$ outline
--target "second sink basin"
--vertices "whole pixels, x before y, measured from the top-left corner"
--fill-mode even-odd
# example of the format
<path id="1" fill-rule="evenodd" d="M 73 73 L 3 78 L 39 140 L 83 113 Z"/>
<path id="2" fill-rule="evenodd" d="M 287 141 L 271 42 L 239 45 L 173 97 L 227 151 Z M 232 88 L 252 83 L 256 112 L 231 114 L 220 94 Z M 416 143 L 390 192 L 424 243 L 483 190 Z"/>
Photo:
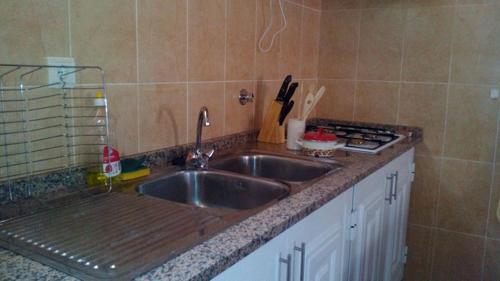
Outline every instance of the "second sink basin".
<path id="1" fill-rule="evenodd" d="M 269 178 L 293 182 L 302 182 L 314 179 L 336 168 L 340 168 L 336 166 L 309 160 L 305 160 L 289 157 L 256 153 L 245 153 L 237 155 L 231 156 L 224 159 L 211 163 L 210 167 L 216 169 L 238 173 L 250 176 Z"/>
<path id="2" fill-rule="evenodd" d="M 277 199 L 283 198 L 289 195 L 289 188 L 287 185 L 277 182 L 226 173 L 222 171 L 189 170 L 185 170 L 170 174 L 166 176 L 153 181 L 147 182 L 138 186 L 138 191 L 142 194 L 199 207 L 222 207 L 236 209 L 250 209 L 258 207 Z"/>

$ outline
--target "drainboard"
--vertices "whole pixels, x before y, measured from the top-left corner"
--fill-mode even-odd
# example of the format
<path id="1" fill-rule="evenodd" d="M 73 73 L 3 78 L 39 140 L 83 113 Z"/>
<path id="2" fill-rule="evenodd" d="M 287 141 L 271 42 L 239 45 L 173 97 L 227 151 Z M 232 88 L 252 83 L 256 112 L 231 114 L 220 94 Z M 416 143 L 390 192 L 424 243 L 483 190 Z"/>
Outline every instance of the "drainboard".
<path id="1" fill-rule="evenodd" d="M 196 244 L 206 235 L 213 232 L 222 222 L 218 217 L 199 211 L 192 207 L 169 203 L 161 199 L 117 193 L 109 193 L 86 199 L 72 205 L 0 223 L 0 245 L 6 248 L 58 269 L 71 275 L 87 280 L 130 279 L 163 263 Z"/>

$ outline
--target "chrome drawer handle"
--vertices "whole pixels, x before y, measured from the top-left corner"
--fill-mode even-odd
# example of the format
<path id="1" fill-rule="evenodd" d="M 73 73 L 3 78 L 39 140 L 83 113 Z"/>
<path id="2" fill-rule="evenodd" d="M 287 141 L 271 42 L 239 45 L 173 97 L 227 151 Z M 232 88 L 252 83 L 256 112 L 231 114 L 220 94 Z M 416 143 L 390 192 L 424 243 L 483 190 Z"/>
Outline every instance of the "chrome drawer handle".
<path id="1" fill-rule="evenodd" d="M 301 261 L 300 264 L 300 281 L 304 281 L 304 277 L 305 261 L 305 243 L 303 242 L 300 247 L 294 246 L 294 250 L 300 252 Z"/>
<path id="2" fill-rule="evenodd" d="M 291 254 L 289 254 L 288 253 L 287 258 L 282 258 L 280 255 L 279 262 L 282 263 L 286 264 L 287 267 L 286 272 L 286 281 L 291 281 L 291 268 L 292 264 L 291 263 L 292 261 Z"/>
<path id="3" fill-rule="evenodd" d="M 392 174 L 391 176 L 387 176 L 386 179 L 387 180 L 386 183 L 386 189 L 387 187 L 387 182 L 389 182 L 390 189 L 389 192 L 389 196 L 384 199 L 387 201 L 389 201 L 390 206 L 392 203 L 392 198 L 393 182 L 394 178 Z"/>
<path id="4" fill-rule="evenodd" d="M 398 181 L 399 174 L 397 170 L 393 175 L 392 173 L 393 178 L 393 182 L 394 188 L 392 196 L 393 196 L 394 200 L 397 200 Z"/>

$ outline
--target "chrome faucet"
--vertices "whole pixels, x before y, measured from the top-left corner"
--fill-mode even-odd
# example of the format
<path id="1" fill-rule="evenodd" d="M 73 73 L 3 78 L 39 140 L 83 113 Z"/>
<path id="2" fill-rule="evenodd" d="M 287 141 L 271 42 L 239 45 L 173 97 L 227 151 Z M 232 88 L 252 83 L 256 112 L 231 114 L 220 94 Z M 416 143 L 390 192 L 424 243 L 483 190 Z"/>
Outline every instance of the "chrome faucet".
<path id="1" fill-rule="evenodd" d="M 197 124 L 196 138 L 196 142 L 194 150 L 187 155 L 186 164 L 188 167 L 198 169 L 208 169 L 208 160 L 213 156 L 214 150 L 212 149 L 207 152 L 203 152 L 201 144 L 202 134 L 202 128 L 203 126 L 207 127 L 210 126 L 209 115 L 207 107 L 203 106 L 199 112 Z"/>

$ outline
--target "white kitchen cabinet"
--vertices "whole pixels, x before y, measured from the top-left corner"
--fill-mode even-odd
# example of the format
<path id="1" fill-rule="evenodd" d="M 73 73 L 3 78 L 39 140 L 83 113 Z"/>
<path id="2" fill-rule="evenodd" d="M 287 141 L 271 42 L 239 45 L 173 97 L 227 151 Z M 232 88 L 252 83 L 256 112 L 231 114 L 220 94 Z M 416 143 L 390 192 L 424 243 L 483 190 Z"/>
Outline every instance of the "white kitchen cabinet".
<path id="1" fill-rule="evenodd" d="M 293 280 L 330 281 L 341 281 L 348 280 L 348 270 L 350 219 L 352 207 L 352 188 L 343 193 L 324 206 L 301 221 L 294 226 L 293 244 L 294 252 L 293 258 L 294 262 L 294 276 Z"/>
<path id="2" fill-rule="evenodd" d="M 387 182 L 386 178 L 387 168 L 384 167 L 363 180 L 354 187 L 352 234 L 351 254 L 350 259 L 350 276 L 349 280 L 356 281 L 373 281 L 382 280 L 385 258 L 385 243 L 386 203 L 386 199 L 389 195 Z"/>
<path id="3" fill-rule="evenodd" d="M 391 199 L 390 204 L 387 204 L 386 215 L 388 222 L 386 226 L 386 235 L 387 239 L 385 257 L 386 255 L 384 278 L 385 281 L 399 281 L 403 279 L 404 266 L 406 259 L 406 236 L 408 217 L 410 195 L 414 169 L 413 158 L 414 150 L 412 149 L 392 162 L 387 166 L 390 178 L 389 182 L 392 186 Z"/>
<path id="4" fill-rule="evenodd" d="M 353 213 L 353 226 L 350 263 L 350 280 L 361 281 L 375 281 L 379 280 L 392 281 L 402 281 L 406 251 L 406 229 L 407 223 L 414 150 L 412 149 L 396 159 L 355 185 L 354 190 Z"/>
<path id="5" fill-rule="evenodd" d="M 402 281 L 406 250 L 405 242 L 411 181 L 413 177 L 413 148 L 369 176 L 261 247 L 213 279 L 217 281 L 241 280 L 256 281 L 352 281 Z M 289 266 L 285 261 L 290 261 Z"/>
<path id="6" fill-rule="evenodd" d="M 223 272 L 213 279 L 217 281 L 231 281 L 236 280 L 261 281 L 286 280 L 287 268 L 286 262 L 289 261 L 291 267 L 292 259 L 289 234 L 288 230 L 271 240 L 249 255 L 241 260 L 237 263 Z"/>
<path id="7" fill-rule="evenodd" d="M 292 281 L 307 280 L 328 281 L 347 280 L 348 274 L 349 224 L 352 202 L 352 188 L 337 197 L 255 251 L 213 279 L 217 281 L 231 281 L 236 280 L 261 281 Z M 290 268 L 282 259 L 281 263 L 279 258 L 286 259 L 291 258 Z M 290 275 L 287 277 L 288 269 Z"/>

